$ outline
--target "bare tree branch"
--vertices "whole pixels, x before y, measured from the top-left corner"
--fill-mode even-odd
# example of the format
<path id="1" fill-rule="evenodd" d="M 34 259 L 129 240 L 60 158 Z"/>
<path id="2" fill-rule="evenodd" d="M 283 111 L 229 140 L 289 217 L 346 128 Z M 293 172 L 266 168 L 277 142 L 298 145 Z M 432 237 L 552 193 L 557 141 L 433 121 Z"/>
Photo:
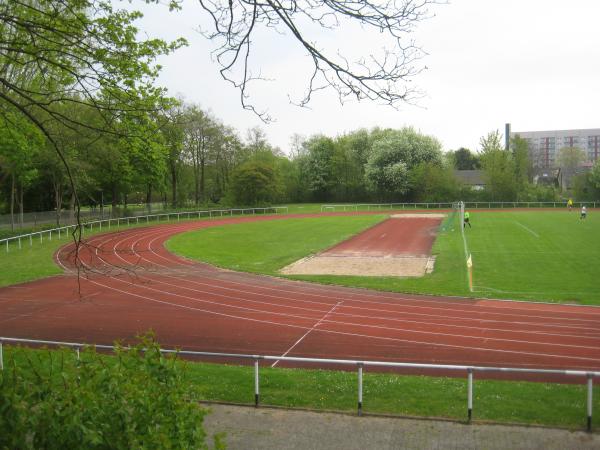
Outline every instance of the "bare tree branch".
<path id="1" fill-rule="evenodd" d="M 253 76 L 250 70 L 252 39 L 260 29 L 290 35 L 311 60 L 313 68 L 303 96 L 290 102 L 306 108 L 312 99 L 312 93 L 327 88 L 335 89 L 341 102 L 351 99 L 373 101 L 394 107 L 417 100 L 422 94 L 412 83 L 412 78 L 424 71 L 424 66 L 419 62 L 426 53 L 409 37 L 419 23 L 430 17 L 429 6 L 447 3 L 443 0 L 385 0 L 379 1 L 357 0 L 226 0 L 198 0 L 201 6 L 211 19 L 212 27 L 201 31 L 204 36 L 216 43 L 215 59 L 221 66 L 220 73 L 224 79 L 240 90 L 241 102 L 244 108 L 253 111 L 265 122 L 272 119 L 265 111 L 259 111 L 250 100 L 249 83 L 265 79 Z M 318 41 L 310 37 L 310 26 L 334 31 L 349 23 L 358 23 L 366 33 L 378 33 L 392 42 L 391 48 L 383 48 L 378 54 L 372 53 L 352 60 L 341 52 L 323 49 Z"/>

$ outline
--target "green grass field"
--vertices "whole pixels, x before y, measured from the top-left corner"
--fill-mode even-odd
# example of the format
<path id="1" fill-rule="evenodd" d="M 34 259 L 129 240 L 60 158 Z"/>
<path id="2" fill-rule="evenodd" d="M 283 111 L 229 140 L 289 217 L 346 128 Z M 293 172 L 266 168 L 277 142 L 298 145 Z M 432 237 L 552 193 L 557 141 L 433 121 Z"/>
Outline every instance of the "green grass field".
<path id="1" fill-rule="evenodd" d="M 231 269 L 259 273 L 276 274 L 279 269 L 305 256 L 330 247 L 387 218 L 384 214 L 370 216 L 304 218 L 267 221 L 213 227 L 197 231 L 176 235 L 167 242 L 167 249 L 190 258 L 200 260 Z"/>
<path id="2" fill-rule="evenodd" d="M 476 377 L 474 383 L 473 418 L 477 420 L 511 423 L 536 424 L 583 429 L 586 423 L 586 385 L 565 385 L 541 383 L 480 380 Z M 366 413 L 445 418 L 466 422 L 467 383 L 465 378 L 445 378 L 374 373 L 365 371 L 363 382 L 363 408 Z M 357 372 L 260 367 L 261 404 L 277 406 L 355 412 L 357 403 Z M 254 367 L 248 366 L 182 362 L 186 367 L 185 384 L 191 398 L 200 401 L 220 401 L 244 404 L 254 404 Z M 76 363 L 75 353 L 71 351 L 61 358 L 57 351 L 27 349 L 5 345 L 4 363 L 8 369 L 14 364 L 28 368 L 32 361 L 44 368 L 40 373 L 52 373 L 56 384 L 60 387 L 60 364 Z M 600 387 L 594 387 L 594 411 L 600 410 Z M 105 364 L 115 364 L 115 357 L 104 356 Z M 51 360 L 54 365 L 54 370 L 48 370 Z"/>
<path id="3" fill-rule="evenodd" d="M 473 228 L 466 231 L 468 247 L 473 256 L 474 268 L 474 293 L 489 296 L 560 301 L 587 304 L 600 304 L 600 293 L 598 289 L 600 277 L 600 215 L 594 212 L 585 220 L 580 220 L 578 212 L 556 211 L 537 211 L 533 212 L 472 213 Z"/>
<path id="4" fill-rule="evenodd" d="M 474 261 L 474 292 L 469 292 L 463 241 L 456 216 L 447 219 L 440 229 L 432 251 L 437 257 L 434 273 L 421 278 L 326 276 L 297 276 L 289 278 L 391 291 L 544 301 L 554 301 L 596 305 L 600 305 L 600 292 L 597 288 L 597 281 L 600 277 L 600 216 L 593 213 L 583 222 L 576 213 L 564 211 L 506 211 L 483 212 L 473 211 L 471 217 L 472 227 L 465 230 L 466 243 Z M 173 237 L 167 244 L 169 249 L 179 254 L 223 267 L 239 270 L 277 275 L 279 269 L 296 260 L 324 249 L 361 231 L 373 222 L 363 222 L 359 217 L 325 217 L 314 219 L 291 219 L 266 223 L 244 224 L 206 229 Z"/>

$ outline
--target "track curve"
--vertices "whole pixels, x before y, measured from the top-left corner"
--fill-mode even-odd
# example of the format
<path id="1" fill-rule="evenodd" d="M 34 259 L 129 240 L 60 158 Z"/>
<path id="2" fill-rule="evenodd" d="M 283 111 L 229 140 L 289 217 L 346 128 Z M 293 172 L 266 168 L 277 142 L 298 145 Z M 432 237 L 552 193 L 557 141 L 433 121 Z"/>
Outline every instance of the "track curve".
<path id="1" fill-rule="evenodd" d="M 63 247 L 55 255 L 56 262 L 65 269 L 65 275 L 0 289 L 0 336 L 79 341 L 108 344 L 117 339 L 131 340 L 140 333 L 153 328 L 163 346 L 203 351 L 391 361 L 600 370 L 600 308 L 594 307 L 398 294 L 315 284 L 224 270 L 173 255 L 164 248 L 165 241 L 175 233 L 221 225 L 262 220 L 280 220 L 292 217 L 314 217 L 319 215 L 279 215 L 205 220 L 153 226 L 97 235 L 88 239 L 80 257 L 83 264 L 80 297 L 71 244 Z"/>

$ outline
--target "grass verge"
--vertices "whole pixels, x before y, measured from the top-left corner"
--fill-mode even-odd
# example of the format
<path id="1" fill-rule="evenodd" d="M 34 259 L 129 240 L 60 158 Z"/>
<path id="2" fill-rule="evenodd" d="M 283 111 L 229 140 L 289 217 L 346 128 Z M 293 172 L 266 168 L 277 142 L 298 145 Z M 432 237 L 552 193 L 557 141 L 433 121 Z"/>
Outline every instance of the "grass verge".
<path id="1" fill-rule="evenodd" d="M 518 423 L 582 429 L 586 426 L 586 390 L 584 385 L 567 385 L 543 383 L 476 380 L 474 386 L 474 420 L 490 421 L 501 423 Z M 364 409 L 365 413 L 444 418 L 460 421 L 466 420 L 466 379 L 371 373 L 366 371 L 364 375 Z M 357 376 L 355 372 L 261 367 L 260 372 L 261 400 L 263 404 L 283 407 L 356 412 L 357 394 Z M 185 378 L 186 388 L 196 400 L 252 404 L 254 400 L 254 375 L 252 367 L 209 363 L 181 362 L 186 365 Z M 11 364 L 25 364 L 26 359 L 39 361 L 40 364 L 49 364 L 55 351 L 26 349 L 21 347 L 5 346 L 4 362 L 7 367 Z M 600 387 L 595 387 L 593 410 L 600 411 Z M 106 363 L 113 365 L 115 358 L 106 355 Z M 60 370 L 55 370 L 55 376 L 60 378 Z M 60 358 L 53 357 L 54 365 Z M 75 363 L 75 352 L 71 362 Z"/>

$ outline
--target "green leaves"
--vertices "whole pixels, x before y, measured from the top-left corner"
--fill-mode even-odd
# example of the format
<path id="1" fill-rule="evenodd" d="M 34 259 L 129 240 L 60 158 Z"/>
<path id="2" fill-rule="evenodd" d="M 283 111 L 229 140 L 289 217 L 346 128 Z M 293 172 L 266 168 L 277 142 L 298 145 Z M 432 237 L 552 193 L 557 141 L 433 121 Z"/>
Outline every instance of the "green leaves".
<path id="1" fill-rule="evenodd" d="M 50 449 L 83 448 L 156 449 L 205 448 L 202 421 L 206 411 L 190 400 L 185 386 L 186 371 L 176 361 L 176 357 L 170 358 L 163 357 L 152 335 L 147 335 L 133 348 L 118 347 L 115 358 L 106 358 L 88 347 L 81 352 L 81 359 L 77 360 L 73 350 L 54 352 L 41 351 L 35 356 L 19 350 L 9 353 L 4 371 L 0 372 L 0 448 L 18 448 L 22 449 L 45 448 Z"/>

